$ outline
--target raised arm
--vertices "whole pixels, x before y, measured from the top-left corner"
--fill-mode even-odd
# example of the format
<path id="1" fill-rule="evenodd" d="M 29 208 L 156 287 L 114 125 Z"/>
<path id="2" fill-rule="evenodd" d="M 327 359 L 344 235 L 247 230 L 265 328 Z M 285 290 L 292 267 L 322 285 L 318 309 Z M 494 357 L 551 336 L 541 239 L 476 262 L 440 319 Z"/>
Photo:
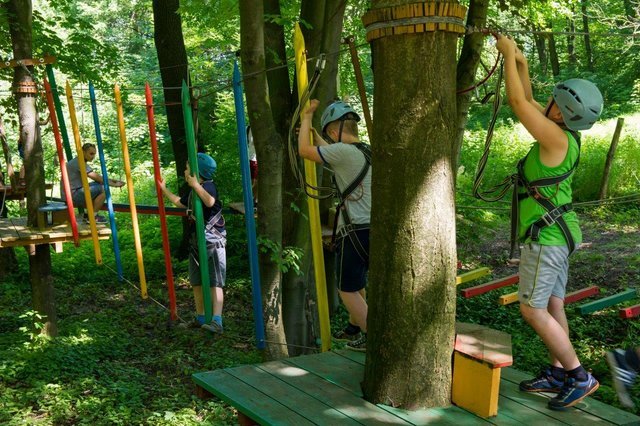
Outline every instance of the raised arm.
<path id="1" fill-rule="evenodd" d="M 521 50 L 516 46 L 516 51 L 515 55 L 517 68 L 521 83 L 522 83 L 525 94 L 525 98 L 533 105 L 542 112 L 544 111 L 544 107 L 539 104 L 533 97 L 532 88 L 529 73 L 528 62 L 526 58 L 523 54 Z"/>
<path id="2" fill-rule="evenodd" d="M 311 137 L 313 115 L 319 104 L 318 100 L 314 99 L 310 101 L 309 107 L 306 108 L 302 114 L 300 130 L 298 136 L 298 151 L 300 156 L 304 158 L 321 164 L 323 161 L 318 152 L 318 149 L 312 144 Z M 321 137 L 317 142 L 327 144 Z M 319 135 L 314 131 L 314 136 L 316 139 Z"/>
<path id="3" fill-rule="evenodd" d="M 525 90 L 518 72 L 516 61 L 516 46 L 514 41 L 505 36 L 501 36 L 498 41 L 497 48 L 504 56 L 504 65 L 506 92 L 511 107 L 514 113 L 529 132 L 539 143 L 543 151 L 545 150 L 556 155 L 561 155 L 563 159 L 568 147 L 568 138 L 560 126 L 548 118 L 526 98 Z"/>

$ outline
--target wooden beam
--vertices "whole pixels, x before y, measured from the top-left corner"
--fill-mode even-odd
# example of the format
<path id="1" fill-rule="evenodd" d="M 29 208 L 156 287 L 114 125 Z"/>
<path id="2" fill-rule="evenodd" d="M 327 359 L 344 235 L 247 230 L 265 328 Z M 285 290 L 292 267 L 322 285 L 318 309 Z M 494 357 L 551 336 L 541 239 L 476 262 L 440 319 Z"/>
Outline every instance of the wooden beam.
<path id="1" fill-rule="evenodd" d="M 565 295 L 564 302 L 565 305 L 579 301 L 592 296 L 598 295 L 600 291 L 598 286 L 589 286 L 591 287 L 584 288 L 570 293 Z"/>
<path id="2" fill-rule="evenodd" d="M 619 316 L 624 319 L 633 318 L 640 316 L 640 304 L 632 306 L 629 307 L 619 309 Z"/>
<path id="3" fill-rule="evenodd" d="M 464 283 L 477 279 L 490 273 L 490 269 L 486 267 L 482 267 L 477 269 L 461 274 L 456 277 L 456 285 Z"/>
<path id="4" fill-rule="evenodd" d="M 629 289 L 620 293 L 607 297 L 590 302 L 580 306 L 580 310 L 581 314 L 585 314 L 595 312 L 614 305 L 625 301 L 633 299 L 637 297 L 637 289 Z"/>
<path id="5" fill-rule="evenodd" d="M 53 63 L 57 60 L 55 56 L 46 55 L 46 56 L 38 58 L 29 58 L 16 60 L 16 59 L 5 61 L 0 62 L 0 69 L 7 68 L 14 68 L 20 66 L 27 66 L 44 65 Z"/>
<path id="6" fill-rule="evenodd" d="M 517 291 L 515 292 L 506 294 L 499 297 L 498 302 L 501 305 L 506 305 L 514 303 L 518 301 L 518 293 Z"/>
<path id="7" fill-rule="evenodd" d="M 464 289 L 461 291 L 462 297 L 469 298 L 483 294 L 492 290 L 519 283 L 519 274 L 514 274 L 509 276 L 502 278 L 486 283 Z"/>

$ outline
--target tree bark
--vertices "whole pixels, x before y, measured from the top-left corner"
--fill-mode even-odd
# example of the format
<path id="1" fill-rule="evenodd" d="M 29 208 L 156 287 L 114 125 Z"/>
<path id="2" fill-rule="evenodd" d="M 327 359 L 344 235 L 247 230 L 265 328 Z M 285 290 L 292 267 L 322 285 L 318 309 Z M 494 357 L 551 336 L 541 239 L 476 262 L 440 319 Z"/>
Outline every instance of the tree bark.
<path id="1" fill-rule="evenodd" d="M 281 137 L 276 130 L 269 98 L 267 77 L 265 71 L 264 12 L 263 2 L 258 0 L 247 0 L 240 3 L 241 40 L 241 56 L 248 112 L 253 131 L 257 157 L 260 162 L 258 181 L 258 233 L 260 237 L 277 244 L 282 243 L 282 183 L 283 145 Z M 270 258 L 272 252 L 260 253 L 259 261 L 261 277 L 266 339 L 267 343 L 264 356 L 268 360 L 278 359 L 288 356 L 282 317 L 282 298 L 281 273 L 277 265 Z"/>
<path id="2" fill-rule="evenodd" d="M 545 36 L 538 34 L 534 34 L 534 38 L 540 64 L 542 74 L 545 75 L 547 74 L 548 65 L 548 61 L 545 44 Z"/>
<path id="3" fill-rule="evenodd" d="M 43 151 L 36 107 L 36 95 L 15 90 L 15 96 L 17 103 L 20 127 L 20 137 L 24 147 L 25 155 L 24 159 L 27 199 L 28 222 L 30 226 L 36 226 L 37 211 L 40 206 L 46 203 Z M 35 253 L 30 253 L 29 261 L 33 308 L 44 317 L 44 326 L 41 330 L 41 334 L 51 337 L 57 336 L 57 320 L 49 245 L 36 245 Z M 32 57 L 32 4 L 30 0 L 11 0 L 7 4 L 10 31 L 12 43 L 13 55 L 14 59 L 26 59 Z M 18 88 L 35 83 L 32 73 L 34 67 L 15 67 L 14 72 L 13 87 Z"/>
<path id="4" fill-rule="evenodd" d="M 154 38 L 162 82 L 167 122 L 171 139 L 176 169 L 176 174 L 179 180 L 183 177 L 188 157 L 187 153 L 184 121 L 181 100 L 181 87 L 183 79 L 189 83 L 188 62 L 184 41 L 179 10 L 179 0 L 153 0 L 154 30 Z M 180 246 L 177 251 L 179 257 L 187 256 L 188 250 L 188 219 L 184 217 L 182 221 L 183 229 L 183 236 Z M 188 186 L 185 182 L 178 191 L 182 196 L 189 190 Z"/>
<path id="5" fill-rule="evenodd" d="M 622 118 L 618 118 L 615 130 L 606 159 L 599 195 L 599 199 L 602 200 L 607 197 L 609 178 L 619 140 L 624 122 L 624 118 L 620 117 Z"/>
<path id="6" fill-rule="evenodd" d="M 555 38 L 552 33 L 548 38 L 549 50 L 549 54 L 552 72 L 553 76 L 556 77 L 560 74 L 560 65 L 557 51 Z M 549 28 L 553 28 L 552 24 Z"/>
<path id="7" fill-rule="evenodd" d="M 590 71 L 594 70 L 592 47 L 590 42 L 588 13 L 586 0 L 582 0 L 581 3 L 582 21 L 583 25 L 584 39 L 585 51 L 587 62 L 587 66 Z"/>
<path id="8" fill-rule="evenodd" d="M 456 84 L 457 90 L 463 90 L 476 84 L 476 71 L 481 58 L 482 50 L 487 36 L 477 32 L 473 32 L 465 35 L 461 53 L 458 61 L 456 73 Z M 464 133 L 468 119 L 468 113 L 474 92 L 471 91 L 457 96 L 456 100 L 457 104 L 457 128 L 456 139 L 453 151 L 453 157 L 455 160 L 452 164 L 454 168 L 454 179 L 455 179 L 460 160 L 460 155 L 464 137 Z M 469 9 L 467 15 L 467 26 L 481 28 L 486 27 L 486 22 L 489 0 L 470 0 Z"/>
<path id="9" fill-rule="evenodd" d="M 567 50 L 569 63 L 571 67 L 575 67 L 577 63 L 577 59 L 575 51 L 575 36 L 571 33 L 575 33 L 575 24 L 572 16 L 568 20 L 568 32 L 570 33 L 567 37 Z"/>
<path id="10" fill-rule="evenodd" d="M 455 138 L 456 98 L 455 92 L 456 34 L 431 31 L 430 33 L 388 36 L 373 41 L 375 118 L 373 139 L 371 245 L 367 355 L 363 390 L 367 401 L 402 407 L 406 409 L 449 405 L 451 393 L 451 359 L 454 338 L 456 257 L 453 160 Z M 397 5 L 400 1 L 374 1 L 372 8 Z"/>

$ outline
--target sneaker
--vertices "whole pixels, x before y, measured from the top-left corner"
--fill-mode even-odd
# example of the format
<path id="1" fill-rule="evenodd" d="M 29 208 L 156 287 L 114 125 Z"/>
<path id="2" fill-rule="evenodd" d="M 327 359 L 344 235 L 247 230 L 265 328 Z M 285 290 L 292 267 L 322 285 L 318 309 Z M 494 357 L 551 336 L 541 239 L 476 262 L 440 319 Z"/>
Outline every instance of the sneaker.
<path id="1" fill-rule="evenodd" d="M 559 393 L 564 385 L 564 382 L 555 378 L 552 374 L 551 369 L 548 367 L 543 370 L 540 373 L 537 377 L 520 382 L 519 387 L 520 391 L 529 392 L 540 392 Z"/>
<path id="2" fill-rule="evenodd" d="M 556 410 L 561 410 L 575 405 L 582 401 L 582 400 L 596 391 L 599 387 L 599 382 L 589 373 L 586 381 L 578 381 L 574 378 L 568 377 L 560 393 L 548 402 L 548 408 Z"/>
<path id="3" fill-rule="evenodd" d="M 366 334 L 361 334 L 360 338 L 357 339 L 352 341 L 348 342 L 345 347 L 348 349 L 361 352 L 366 352 Z"/>
<path id="4" fill-rule="evenodd" d="M 359 331 L 354 334 L 352 334 L 348 333 L 346 327 L 345 329 L 337 331 L 332 335 L 332 339 L 336 342 L 350 342 L 359 339 L 362 335 L 360 331 Z"/>
<path id="5" fill-rule="evenodd" d="M 95 218 L 96 223 L 107 223 L 107 219 L 105 217 L 98 214 L 97 215 L 96 213 Z"/>
<path id="6" fill-rule="evenodd" d="M 626 407 L 633 408 L 635 405 L 629 394 L 629 390 L 633 385 L 638 374 L 636 371 L 627 364 L 624 350 L 620 349 L 618 349 L 606 353 L 606 359 L 611 371 L 613 382 L 621 404 Z"/>
<path id="7" fill-rule="evenodd" d="M 201 328 L 207 331 L 211 332 L 215 334 L 222 334 L 223 332 L 223 326 L 221 325 L 215 321 L 211 321 L 210 323 L 206 323 L 201 325 Z"/>

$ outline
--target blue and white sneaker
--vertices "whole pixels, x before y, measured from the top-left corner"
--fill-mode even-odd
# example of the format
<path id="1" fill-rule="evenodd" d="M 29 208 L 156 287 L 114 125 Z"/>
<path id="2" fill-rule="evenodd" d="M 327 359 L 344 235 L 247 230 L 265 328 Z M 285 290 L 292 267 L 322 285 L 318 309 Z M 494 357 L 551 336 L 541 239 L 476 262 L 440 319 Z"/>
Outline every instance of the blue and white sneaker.
<path id="1" fill-rule="evenodd" d="M 223 326 L 215 321 L 211 321 L 209 324 L 205 323 L 201 325 L 201 328 L 212 333 L 217 334 L 222 334 L 223 332 Z"/>
<path id="2" fill-rule="evenodd" d="M 523 381 L 519 385 L 520 391 L 529 392 L 539 392 L 560 393 L 565 381 L 556 379 L 552 374 L 550 367 L 547 367 L 541 371 L 539 375 L 535 378 Z"/>
<path id="3" fill-rule="evenodd" d="M 627 364 L 624 350 L 620 349 L 618 349 L 606 353 L 606 359 L 611 371 L 614 386 L 621 404 L 626 407 L 633 408 L 635 405 L 629 394 L 629 390 L 633 385 L 638 375 L 636 371 Z"/>
<path id="4" fill-rule="evenodd" d="M 564 386 L 559 394 L 548 402 L 548 408 L 556 410 L 562 410 L 566 408 L 574 406 L 593 393 L 599 388 L 599 382 L 589 373 L 586 381 L 578 381 L 571 377 L 567 377 Z"/>

